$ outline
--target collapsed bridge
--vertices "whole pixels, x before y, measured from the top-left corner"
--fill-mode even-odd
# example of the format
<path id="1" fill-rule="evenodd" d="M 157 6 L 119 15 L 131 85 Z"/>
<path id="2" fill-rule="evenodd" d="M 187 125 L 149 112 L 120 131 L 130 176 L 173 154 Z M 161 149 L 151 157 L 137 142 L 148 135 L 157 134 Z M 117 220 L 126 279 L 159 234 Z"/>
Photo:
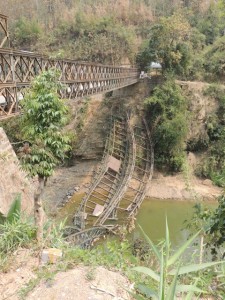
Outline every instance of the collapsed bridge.
<path id="1" fill-rule="evenodd" d="M 74 217 L 74 226 L 67 238 L 69 242 L 86 247 L 90 246 L 97 238 L 109 231 L 114 231 L 120 225 L 126 225 L 133 221 L 135 215 L 137 214 L 138 210 L 144 199 L 153 173 L 154 155 L 150 132 L 144 118 L 141 125 L 132 124 L 130 117 L 115 117 L 112 123 L 111 129 L 108 138 L 106 142 L 105 149 L 101 164 L 97 173 L 93 179 L 87 192 L 77 208 Z"/>

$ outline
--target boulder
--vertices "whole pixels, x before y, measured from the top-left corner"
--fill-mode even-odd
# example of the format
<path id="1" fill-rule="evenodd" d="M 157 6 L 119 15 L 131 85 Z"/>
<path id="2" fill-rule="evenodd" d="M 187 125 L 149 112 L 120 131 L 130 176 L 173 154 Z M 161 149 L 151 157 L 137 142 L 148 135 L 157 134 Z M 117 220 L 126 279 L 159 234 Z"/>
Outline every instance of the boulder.
<path id="1" fill-rule="evenodd" d="M 22 206 L 22 210 L 29 214 L 30 214 L 33 208 L 33 202 L 34 186 L 35 186 L 33 182 L 27 178 L 27 174 L 22 170 L 18 159 L 4 131 L 0 126 L 0 211 L 3 215 L 7 215 L 11 205 L 13 202 L 17 194 L 21 194 Z"/>

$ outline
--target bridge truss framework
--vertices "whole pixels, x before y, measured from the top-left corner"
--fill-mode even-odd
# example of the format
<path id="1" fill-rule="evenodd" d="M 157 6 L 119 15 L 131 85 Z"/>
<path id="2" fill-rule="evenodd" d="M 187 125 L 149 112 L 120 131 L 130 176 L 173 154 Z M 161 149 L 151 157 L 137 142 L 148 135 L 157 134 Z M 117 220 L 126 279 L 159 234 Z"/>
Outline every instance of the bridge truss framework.
<path id="1" fill-rule="evenodd" d="M 0 119 L 19 112 L 19 101 L 23 99 L 25 90 L 30 84 L 33 79 L 42 72 L 54 68 L 58 70 L 60 74 L 60 81 L 67 87 L 62 91 L 60 91 L 61 97 L 73 99 L 90 95 L 103 93 L 134 84 L 138 81 L 138 72 L 137 68 L 106 65 L 84 62 L 80 62 L 68 59 L 52 59 L 44 55 L 26 51 L 16 50 L 8 48 L 3 48 L 3 46 L 9 45 L 9 36 L 6 16 L 0 15 L 0 27 L 3 37 L 0 41 Z"/>

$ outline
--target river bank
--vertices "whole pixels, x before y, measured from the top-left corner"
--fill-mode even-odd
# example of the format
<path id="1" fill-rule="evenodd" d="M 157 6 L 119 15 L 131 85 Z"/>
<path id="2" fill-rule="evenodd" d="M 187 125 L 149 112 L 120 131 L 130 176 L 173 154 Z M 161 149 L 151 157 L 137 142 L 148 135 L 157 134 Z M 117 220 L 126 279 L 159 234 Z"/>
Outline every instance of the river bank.
<path id="1" fill-rule="evenodd" d="M 86 192 L 90 183 L 100 164 L 99 161 L 93 160 L 89 161 L 77 161 L 74 166 L 62 168 L 58 168 L 48 182 L 45 190 L 44 197 L 45 205 L 50 212 L 56 213 L 58 209 L 70 201 L 72 194 L 82 194 Z M 176 201 L 188 200 L 193 201 L 199 200 L 200 201 L 214 201 L 221 194 L 222 189 L 213 185 L 213 184 L 209 179 L 204 180 L 197 178 L 193 175 L 188 179 L 181 173 L 174 175 L 166 175 L 155 170 L 152 180 L 149 185 L 146 197 L 153 198 L 160 200 L 167 199 L 172 199 Z"/>

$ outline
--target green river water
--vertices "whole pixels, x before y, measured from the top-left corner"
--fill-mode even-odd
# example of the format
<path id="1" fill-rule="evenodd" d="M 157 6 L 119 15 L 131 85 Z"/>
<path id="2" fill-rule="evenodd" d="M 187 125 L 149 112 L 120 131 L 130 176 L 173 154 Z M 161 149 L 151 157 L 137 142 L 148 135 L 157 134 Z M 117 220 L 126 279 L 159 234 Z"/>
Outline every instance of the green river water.
<path id="1" fill-rule="evenodd" d="M 186 220 L 190 221 L 193 215 L 194 210 L 193 207 L 196 202 L 184 200 L 171 200 L 145 199 L 138 213 L 137 217 L 137 221 L 142 227 L 148 236 L 155 242 L 157 242 L 165 238 L 165 234 L 166 218 L 167 217 L 170 234 L 171 241 L 174 246 L 177 246 L 183 243 L 187 238 L 190 233 L 190 231 L 186 229 L 184 222 Z M 218 202 L 205 202 L 205 206 L 212 208 L 216 208 Z"/>
<path id="2" fill-rule="evenodd" d="M 183 243 L 187 238 L 190 233 L 185 227 L 184 220 L 191 220 L 193 213 L 193 207 L 196 202 L 192 201 L 182 200 L 160 200 L 156 199 L 146 198 L 142 204 L 136 217 L 136 222 L 140 224 L 148 236 L 155 242 L 162 240 L 165 236 L 165 221 L 167 216 L 169 226 L 171 242 L 172 242 L 173 246 L 177 246 Z M 61 211 L 59 215 L 60 218 L 68 217 L 68 223 L 71 223 L 74 214 L 75 208 L 80 201 L 83 195 L 75 195 L 71 200 Z M 215 201 L 213 202 L 204 202 L 205 205 L 211 208 L 215 208 L 217 206 L 217 202 Z M 137 238 L 140 234 L 136 225 L 136 229 L 133 235 Z"/>

